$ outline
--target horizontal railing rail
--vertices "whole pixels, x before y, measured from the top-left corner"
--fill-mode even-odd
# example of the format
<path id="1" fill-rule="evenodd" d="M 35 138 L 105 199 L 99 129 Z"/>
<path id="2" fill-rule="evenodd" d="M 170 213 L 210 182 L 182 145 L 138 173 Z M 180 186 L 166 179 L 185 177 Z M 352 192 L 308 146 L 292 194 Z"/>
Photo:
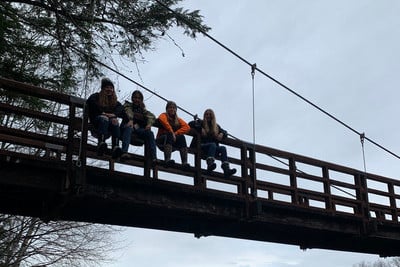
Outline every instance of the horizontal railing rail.
<path id="1" fill-rule="evenodd" d="M 40 124 L 50 123 L 57 126 L 60 132 L 40 132 L 30 131 L 28 127 L 23 128 L 16 124 L 1 124 L 0 129 L 0 139 L 1 153 L 19 153 L 32 158 L 62 161 L 69 169 L 78 163 L 80 168 L 99 166 L 117 172 L 126 172 L 126 167 L 134 166 L 144 178 L 168 181 L 172 184 L 179 183 L 202 190 L 214 191 L 222 195 L 236 195 L 248 203 L 257 202 L 261 205 L 271 203 L 278 205 L 308 210 L 325 215 L 348 216 L 367 221 L 373 220 L 391 225 L 399 223 L 400 181 L 327 162 L 235 139 L 228 138 L 221 143 L 228 148 L 229 160 L 239 172 L 231 178 L 225 178 L 221 170 L 207 173 L 204 162 L 194 148 L 190 150 L 192 167 L 186 171 L 179 163 L 170 168 L 161 161 L 153 167 L 145 153 L 131 153 L 131 159 L 121 162 L 110 159 L 109 155 L 97 156 L 95 141 L 87 134 L 88 122 L 83 99 L 6 79 L 0 77 L 0 91 L 11 93 L 14 98 L 29 96 L 56 103 L 63 106 L 61 113 L 50 114 L 48 110 L 33 110 L 10 101 L 0 103 L 0 118 L 5 122 L 5 116 L 14 116 L 19 119 L 29 118 Z M 85 179 L 80 181 L 69 181 L 69 184 L 85 183 Z"/>

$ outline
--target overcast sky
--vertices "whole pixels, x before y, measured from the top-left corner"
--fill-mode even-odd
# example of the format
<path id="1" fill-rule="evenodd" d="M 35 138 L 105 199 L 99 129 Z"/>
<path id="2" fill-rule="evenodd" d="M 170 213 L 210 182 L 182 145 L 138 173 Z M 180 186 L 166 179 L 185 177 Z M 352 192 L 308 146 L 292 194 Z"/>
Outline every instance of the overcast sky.
<path id="1" fill-rule="evenodd" d="M 310 0 L 218 0 L 186 1 L 181 4 L 186 8 L 200 10 L 206 24 L 212 28 L 210 35 L 265 72 L 358 131 L 395 153 L 400 154 L 398 114 L 400 56 L 400 0 L 340 0 L 332 1 Z M 196 41 L 183 36 L 180 29 L 168 33 L 184 51 L 184 58 L 180 49 L 169 40 L 158 42 L 156 51 L 145 54 L 146 62 L 139 64 L 140 74 L 126 65 L 119 66 L 120 71 L 166 98 L 176 101 L 178 105 L 192 113 L 201 115 L 206 108 L 213 108 L 216 113 L 218 122 L 234 136 L 249 142 L 253 140 L 252 84 L 250 67 L 209 39 L 200 35 Z M 286 267 L 290 266 L 307 267 L 345 267 L 364 261 L 375 261 L 380 257 L 373 255 L 313 249 L 302 251 L 299 247 L 272 243 L 214 237 L 196 239 L 194 235 L 134 228 L 127 228 L 125 233 L 129 246 L 118 254 L 118 261 L 112 267 L 142 266 L 157 267 L 180 266 Z M 257 72 L 254 85 L 255 99 L 255 138 L 257 144 L 271 147 L 358 169 L 364 170 L 362 149 L 359 136 Z M 400 160 L 366 142 L 365 147 L 366 168 L 368 172 L 398 179 L 400 172 Z M 145 91 L 147 108 L 157 115 L 165 110 L 165 102 Z M 137 87 L 120 77 L 110 74 L 120 88 L 119 97 L 128 96 Z M 192 118 L 183 111 L 178 111 L 179 115 L 189 122 Z"/>

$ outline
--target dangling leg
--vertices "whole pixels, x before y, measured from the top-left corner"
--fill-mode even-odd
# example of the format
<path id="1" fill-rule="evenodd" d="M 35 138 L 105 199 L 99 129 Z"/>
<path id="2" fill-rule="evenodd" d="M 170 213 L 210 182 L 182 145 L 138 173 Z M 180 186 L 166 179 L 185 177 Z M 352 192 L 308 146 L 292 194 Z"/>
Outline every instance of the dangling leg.
<path id="1" fill-rule="evenodd" d="M 121 156 L 122 152 L 121 148 L 119 147 L 120 129 L 118 122 L 119 121 L 115 118 L 116 119 L 111 119 L 110 124 L 109 126 L 111 131 L 112 137 L 112 158 L 115 159 L 119 158 Z"/>
<path id="2" fill-rule="evenodd" d="M 232 175 L 236 173 L 237 170 L 234 168 L 230 169 L 229 164 L 230 163 L 226 161 L 221 164 L 221 168 L 222 168 L 224 172 L 224 176 L 227 178 L 231 177 Z"/>
<path id="3" fill-rule="evenodd" d="M 115 159 L 119 158 L 121 156 L 122 152 L 121 148 L 119 146 L 119 141 L 118 137 L 112 137 L 112 148 L 113 146 L 112 154 L 112 158 Z"/>
<path id="4" fill-rule="evenodd" d="M 184 135 L 178 135 L 176 136 L 175 147 L 179 149 L 180 153 L 181 159 L 182 164 L 185 169 L 188 169 L 190 166 L 187 160 L 188 158 L 187 156 L 188 152 L 186 140 Z"/>
<path id="5" fill-rule="evenodd" d="M 220 155 L 222 164 L 221 163 L 221 168 L 222 168 L 224 172 L 224 176 L 227 178 L 232 176 L 232 175 L 236 173 L 237 170 L 234 168 L 230 169 L 229 164 L 229 163 L 227 160 L 227 152 L 225 147 L 223 146 L 218 146 L 217 149 L 217 154 Z"/>
<path id="6" fill-rule="evenodd" d="M 175 162 L 172 158 L 171 160 L 172 149 L 172 145 L 170 144 L 165 144 L 164 147 L 164 154 L 165 162 L 167 167 L 172 166 Z"/>
<path id="7" fill-rule="evenodd" d="M 98 156 L 102 156 L 107 148 L 107 144 L 105 143 L 106 137 L 107 131 L 108 133 L 108 127 L 109 121 L 107 117 L 103 116 L 97 116 L 94 124 L 96 125 L 98 137 L 98 141 L 97 152 Z"/>
<path id="8" fill-rule="evenodd" d="M 107 149 L 107 144 L 105 142 L 105 138 L 103 134 L 100 134 L 98 138 L 97 154 L 98 156 L 102 156 Z"/>
<path id="9" fill-rule="evenodd" d="M 181 158 L 182 166 L 186 169 L 190 168 L 190 166 L 188 162 L 187 161 L 188 155 L 187 157 L 188 151 L 187 147 L 183 147 L 185 148 L 180 148 L 180 154 Z"/>
<path id="10" fill-rule="evenodd" d="M 216 151 L 217 146 L 216 145 L 215 143 L 204 143 L 206 144 L 202 144 L 201 147 L 204 154 L 204 151 L 206 156 L 207 156 L 206 160 L 207 166 L 207 171 L 209 172 L 213 171 L 216 167 L 215 158 L 214 158 Z"/>
<path id="11" fill-rule="evenodd" d="M 131 140 L 132 130 L 133 130 L 132 127 L 125 127 L 125 125 L 122 129 L 122 151 L 121 160 L 126 160 L 130 158 L 128 151 Z"/>
<path id="12" fill-rule="evenodd" d="M 207 157 L 206 161 L 207 165 L 207 171 L 210 172 L 214 170 L 215 170 L 215 169 L 217 165 L 216 165 L 214 157 Z"/>
<path id="13" fill-rule="evenodd" d="M 135 130 L 139 137 L 143 138 L 145 142 L 145 149 L 147 149 L 149 150 L 151 159 L 153 163 L 157 162 L 156 145 L 154 136 L 153 132 L 149 129 L 138 128 L 140 129 Z"/>

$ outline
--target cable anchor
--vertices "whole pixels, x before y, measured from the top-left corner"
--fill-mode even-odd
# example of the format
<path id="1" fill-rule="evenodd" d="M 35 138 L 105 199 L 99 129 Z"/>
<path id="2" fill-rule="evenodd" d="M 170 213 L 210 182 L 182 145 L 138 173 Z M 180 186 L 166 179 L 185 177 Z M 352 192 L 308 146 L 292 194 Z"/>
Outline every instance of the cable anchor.
<path id="1" fill-rule="evenodd" d="M 251 65 L 251 74 L 253 78 L 254 78 L 256 67 L 257 69 L 256 63 L 255 63 Z"/>
<path id="2" fill-rule="evenodd" d="M 365 138 L 365 134 L 364 132 L 360 134 L 360 140 L 362 148 L 363 159 L 364 169 L 365 174 L 366 172 L 366 164 L 365 153 L 364 142 Z"/>
<path id="3" fill-rule="evenodd" d="M 364 131 L 363 133 L 360 134 L 360 141 L 362 145 L 364 145 L 365 135 Z"/>

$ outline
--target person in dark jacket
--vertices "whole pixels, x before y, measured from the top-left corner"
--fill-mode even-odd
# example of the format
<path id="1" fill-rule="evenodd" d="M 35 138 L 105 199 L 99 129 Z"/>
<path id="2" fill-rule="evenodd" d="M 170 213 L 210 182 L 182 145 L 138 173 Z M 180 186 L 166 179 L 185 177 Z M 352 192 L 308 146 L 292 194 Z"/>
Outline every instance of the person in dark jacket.
<path id="1" fill-rule="evenodd" d="M 216 121 L 216 117 L 214 111 L 211 109 L 206 109 L 203 116 L 203 120 L 199 120 L 190 122 L 190 126 L 195 129 L 199 131 L 200 135 L 200 142 L 202 153 L 206 158 L 207 168 L 209 172 L 213 171 L 216 167 L 215 158 L 219 158 L 221 161 L 221 168 L 223 169 L 225 177 L 229 177 L 236 173 L 236 168 L 231 169 L 229 166 L 226 147 L 219 144 L 222 139 L 227 137 L 227 132 L 218 125 Z M 191 147 L 195 146 L 197 141 L 197 137 L 192 139 Z"/>
<path id="2" fill-rule="evenodd" d="M 112 139 L 112 158 L 118 158 L 121 154 L 121 149 L 119 146 L 120 131 L 118 117 L 122 118 L 126 115 L 121 104 L 117 99 L 113 82 L 107 78 L 103 78 L 101 81 L 101 91 L 90 95 L 86 102 L 88 109 L 88 114 L 90 122 L 92 123 L 95 129 L 93 135 L 98 137 L 98 146 L 97 151 L 99 156 L 103 155 L 107 147 L 106 141 L 111 135 Z"/>
<path id="3" fill-rule="evenodd" d="M 143 94 L 139 90 L 135 90 L 130 97 L 132 102 L 126 101 L 124 105 L 124 110 L 127 116 L 121 123 L 122 127 L 122 154 L 121 159 L 129 159 L 128 149 L 131 141 L 131 136 L 133 132 L 139 137 L 143 139 L 145 143 L 146 149 L 149 149 L 152 162 L 157 162 L 155 138 L 151 128 L 156 118 L 154 114 L 147 110 L 143 101 L 144 99 Z"/>

